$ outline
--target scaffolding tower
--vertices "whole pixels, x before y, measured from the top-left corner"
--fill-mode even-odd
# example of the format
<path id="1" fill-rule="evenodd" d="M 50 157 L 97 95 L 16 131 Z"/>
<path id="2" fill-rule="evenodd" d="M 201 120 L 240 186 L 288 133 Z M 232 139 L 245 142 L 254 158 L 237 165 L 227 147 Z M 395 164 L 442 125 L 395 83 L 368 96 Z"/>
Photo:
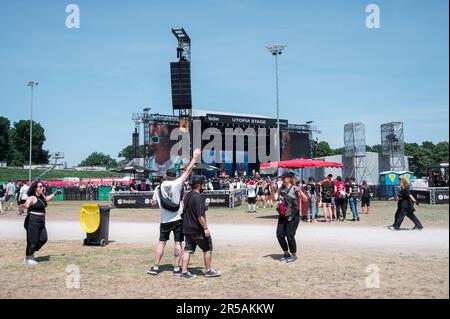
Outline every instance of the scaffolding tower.
<path id="1" fill-rule="evenodd" d="M 365 124 L 360 122 L 356 122 L 352 123 L 349 123 L 344 126 L 344 134 L 345 156 L 351 159 L 352 166 L 350 175 L 356 179 L 360 183 L 367 178 L 366 151 Z M 373 182 L 372 180 L 367 182 Z"/>
<path id="2" fill-rule="evenodd" d="M 393 171 L 397 172 L 406 170 L 405 150 L 404 133 L 404 126 L 403 122 L 389 122 L 381 125 L 381 134 L 382 156 L 382 166 L 384 171 Z"/>

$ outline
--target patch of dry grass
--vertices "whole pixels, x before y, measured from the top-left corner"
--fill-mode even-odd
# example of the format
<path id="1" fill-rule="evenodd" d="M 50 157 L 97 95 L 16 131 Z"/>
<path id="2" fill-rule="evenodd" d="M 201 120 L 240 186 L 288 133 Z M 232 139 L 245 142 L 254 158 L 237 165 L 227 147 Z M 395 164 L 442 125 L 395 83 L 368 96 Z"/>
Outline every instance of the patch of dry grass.
<path id="1" fill-rule="evenodd" d="M 146 271 L 153 260 L 154 249 L 153 245 L 112 243 L 105 247 L 84 247 L 80 242 L 64 241 L 49 242 L 40 252 L 40 256 L 50 256 L 35 266 L 25 266 L 21 264 L 25 247 L 25 242 L 3 241 L 0 247 L 0 256 L 2 271 L 0 275 L 0 298 L 220 298 L 236 298 L 240 299 L 253 298 L 448 298 L 449 276 L 449 265 L 448 256 L 433 255 L 421 256 L 402 254 L 392 254 L 370 251 L 320 249 L 309 247 L 303 247 L 298 261 L 291 264 L 280 263 L 277 259 L 280 255 L 274 248 L 218 246 L 213 258 L 213 267 L 223 272 L 221 277 L 208 279 L 201 276 L 191 280 L 181 279 L 172 275 L 171 245 L 169 245 L 162 262 L 163 273 L 155 277 L 147 275 Z M 80 289 L 66 289 L 66 267 L 71 264 L 77 265 L 81 273 Z M 380 271 L 380 289 L 366 289 L 365 281 L 368 275 L 366 269 L 369 264 L 376 264 Z M 199 250 L 191 259 L 191 270 L 199 275 L 203 264 L 202 255 Z"/>

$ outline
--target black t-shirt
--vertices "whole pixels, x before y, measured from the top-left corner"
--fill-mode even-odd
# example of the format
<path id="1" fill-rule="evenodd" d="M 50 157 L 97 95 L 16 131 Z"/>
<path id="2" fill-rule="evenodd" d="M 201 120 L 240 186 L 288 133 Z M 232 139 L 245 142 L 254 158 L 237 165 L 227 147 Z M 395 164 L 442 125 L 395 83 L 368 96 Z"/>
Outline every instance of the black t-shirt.
<path id="1" fill-rule="evenodd" d="M 201 216 L 205 217 L 205 202 L 202 196 L 194 191 L 192 191 L 185 195 L 183 202 L 184 204 L 184 208 L 182 216 L 183 222 L 183 234 L 203 234 L 204 231 L 203 228 L 197 219 Z"/>
<path id="2" fill-rule="evenodd" d="M 306 190 L 312 195 L 314 195 L 315 191 L 315 185 L 312 183 L 308 183 L 306 186 Z"/>
<path id="3" fill-rule="evenodd" d="M 400 191 L 398 195 L 398 208 L 403 209 L 410 209 L 411 207 L 410 197 L 410 193 L 409 189 L 405 188 L 406 189 L 400 189 Z"/>

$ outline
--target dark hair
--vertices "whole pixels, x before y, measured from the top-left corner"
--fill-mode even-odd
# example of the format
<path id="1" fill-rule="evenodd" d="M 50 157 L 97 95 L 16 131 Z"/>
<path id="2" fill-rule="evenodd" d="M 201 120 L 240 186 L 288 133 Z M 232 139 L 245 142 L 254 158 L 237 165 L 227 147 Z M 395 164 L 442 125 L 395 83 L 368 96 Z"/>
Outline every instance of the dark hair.
<path id="1" fill-rule="evenodd" d="M 356 181 L 355 177 L 351 177 L 350 180 L 351 181 L 357 182 Z"/>
<path id="2" fill-rule="evenodd" d="M 308 178 L 309 182 L 313 182 L 314 180 L 314 178 L 312 177 L 310 177 Z"/>
<path id="3" fill-rule="evenodd" d="M 38 181 L 33 182 L 32 184 L 29 188 L 27 194 L 29 196 L 35 196 L 36 190 L 38 185 L 41 184 L 43 186 L 44 186 L 42 182 Z"/>
<path id="4" fill-rule="evenodd" d="M 328 174 L 328 176 L 326 177 L 332 178 L 334 176 L 332 174 Z"/>
<path id="5" fill-rule="evenodd" d="M 341 182 L 342 180 L 341 176 L 337 176 L 336 179 L 338 182 Z"/>

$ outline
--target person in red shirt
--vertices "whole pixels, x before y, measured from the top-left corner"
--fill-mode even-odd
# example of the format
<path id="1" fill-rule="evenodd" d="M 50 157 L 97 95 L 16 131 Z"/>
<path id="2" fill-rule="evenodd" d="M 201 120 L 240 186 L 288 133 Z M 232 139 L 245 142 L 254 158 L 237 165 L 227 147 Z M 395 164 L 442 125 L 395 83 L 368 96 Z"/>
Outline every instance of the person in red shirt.
<path id="1" fill-rule="evenodd" d="M 342 181 L 342 180 L 341 176 L 337 176 L 335 185 L 334 186 L 334 190 L 336 203 L 336 207 L 337 219 L 341 221 L 345 221 L 346 217 L 347 205 L 347 201 L 346 186 Z M 342 213 L 342 219 L 341 216 L 341 211 Z"/>

